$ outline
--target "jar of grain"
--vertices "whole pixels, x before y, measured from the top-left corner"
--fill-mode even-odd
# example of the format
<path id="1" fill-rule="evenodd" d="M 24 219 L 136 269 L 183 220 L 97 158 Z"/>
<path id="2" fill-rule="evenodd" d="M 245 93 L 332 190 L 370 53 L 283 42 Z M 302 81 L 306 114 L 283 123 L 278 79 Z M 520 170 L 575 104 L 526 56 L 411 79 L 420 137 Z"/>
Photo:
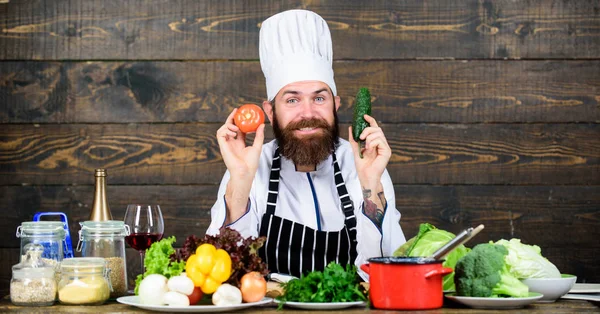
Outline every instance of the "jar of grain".
<path id="1" fill-rule="evenodd" d="M 42 245 L 43 249 L 42 256 L 46 262 L 52 262 L 58 269 L 58 264 L 63 260 L 63 242 L 65 241 L 66 233 L 62 222 L 56 221 L 29 221 L 27 222 L 23 222 L 17 229 L 16 236 L 21 239 L 21 250 L 20 255 L 22 260 L 25 254 L 25 248 L 28 244 L 33 243 Z"/>
<path id="2" fill-rule="evenodd" d="M 107 263 L 104 258 L 86 257 L 78 257 L 66 259 L 61 263 L 61 278 L 58 284 L 58 299 L 62 304 L 77 305 L 99 305 L 105 302 L 109 298 L 111 290 L 109 279 L 109 274 L 110 270 L 107 267 Z"/>
<path id="3" fill-rule="evenodd" d="M 10 285 L 10 297 L 13 304 L 21 306 L 48 306 L 53 304 L 56 298 L 57 286 L 55 278 L 55 267 L 43 261 L 42 256 L 45 248 L 40 244 L 29 243 L 24 248 L 25 255 L 20 263 L 12 266 L 12 277 Z"/>
<path id="4" fill-rule="evenodd" d="M 83 257 L 101 257 L 106 260 L 107 266 L 110 271 L 109 279 L 112 286 L 111 298 L 116 298 L 127 294 L 127 276 L 125 246 L 125 236 L 129 235 L 129 230 L 123 221 L 108 220 L 110 221 L 86 221 L 82 223 L 82 227 L 79 233 L 79 240 L 77 250 L 81 252 Z"/>

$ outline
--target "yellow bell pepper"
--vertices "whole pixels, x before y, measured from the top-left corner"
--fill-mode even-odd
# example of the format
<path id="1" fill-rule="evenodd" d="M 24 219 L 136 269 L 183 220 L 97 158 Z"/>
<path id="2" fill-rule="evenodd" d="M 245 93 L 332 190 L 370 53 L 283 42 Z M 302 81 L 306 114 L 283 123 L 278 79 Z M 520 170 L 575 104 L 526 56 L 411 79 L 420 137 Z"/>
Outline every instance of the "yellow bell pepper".
<path id="1" fill-rule="evenodd" d="M 200 287 L 204 294 L 213 294 L 224 281 L 228 280 L 231 274 L 231 259 L 228 253 L 222 249 L 216 249 L 214 245 L 210 244 L 201 244 L 196 250 L 195 254 L 191 255 L 186 262 L 186 274 L 194 283 L 195 287 Z"/>

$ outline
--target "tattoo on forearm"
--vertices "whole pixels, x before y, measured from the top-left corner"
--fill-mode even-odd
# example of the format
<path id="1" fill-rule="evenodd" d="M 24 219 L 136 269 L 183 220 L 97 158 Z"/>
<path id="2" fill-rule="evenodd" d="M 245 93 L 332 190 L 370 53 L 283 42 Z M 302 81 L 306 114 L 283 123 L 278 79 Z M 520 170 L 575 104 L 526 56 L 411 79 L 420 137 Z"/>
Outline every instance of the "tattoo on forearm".
<path id="1" fill-rule="evenodd" d="M 370 189 L 363 189 L 364 204 L 363 209 L 364 214 L 381 230 L 381 227 L 384 215 L 384 209 L 378 208 L 376 204 L 370 199 L 372 193 Z M 382 191 L 377 195 L 385 209 L 385 204 L 386 202 Z"/>
<path id="2" fill-rule="evenodd" d="M 380 201 L 383 207 L 382 212 L 385 212 L 385 208 L 387 207 L 387 202 L 384 195 L 383 191 L 377 194 Z"/>
<path id="3" fill-rule="evenodd" d="M 372 193 L 370 189 L 363 189 L 363 198 L 366 199 L 370 198 Z"/>

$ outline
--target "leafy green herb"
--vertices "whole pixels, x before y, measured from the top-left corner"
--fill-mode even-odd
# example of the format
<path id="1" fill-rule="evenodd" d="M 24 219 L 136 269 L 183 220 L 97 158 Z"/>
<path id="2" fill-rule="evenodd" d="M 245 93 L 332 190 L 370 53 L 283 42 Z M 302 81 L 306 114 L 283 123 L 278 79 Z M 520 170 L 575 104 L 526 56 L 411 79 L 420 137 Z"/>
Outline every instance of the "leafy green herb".
<path id="1" fill-rule="evenodd" d="M 339 264 L 331 262 L 323 271 L 317 271 L 311 272 L 299 279 L 294 279 L 282 285 L 285 293 L 277 298 L 280 302 L 279 308 L 280 310 L 285 302 L 312 302 L 316 303 L 337 302 L 367 301 L 367 293 L 364 287 L 360 284 L 356 266 L 347 264 L 346 269 Z"/>
<path id="2" fill-rule="evenodd" d="M 144 260 L 145 271 L 143 275 L 141 273 L 136 279 L 135 293 L 137 296 L 139 286 L 143 278 L 151 274 L 161 274 L 168 278 L 181 274 L 185 269 L 185 261 L 173 261 L 170 256 L 176 252 L 172 245 L 177 239 L 173 236 L 165 238 L 157 242 L 153 243 L 147 251 Z"/>

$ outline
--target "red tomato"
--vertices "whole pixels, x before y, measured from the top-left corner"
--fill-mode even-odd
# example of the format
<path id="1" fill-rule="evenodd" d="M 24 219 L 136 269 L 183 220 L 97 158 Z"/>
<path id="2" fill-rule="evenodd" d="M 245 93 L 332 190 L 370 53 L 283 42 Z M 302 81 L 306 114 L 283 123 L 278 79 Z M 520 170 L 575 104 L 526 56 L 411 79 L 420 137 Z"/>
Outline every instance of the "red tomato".
<path id="1" fill-rule="evenodd" d="M 254 104 L 245 104 L 238 108 L 234 116 L 234 122 L 236 126 L 238 126 L 242 133 L 251 133 L 256 131 L 259 126 L 264 123 L 265 117 L 262 109 L 258 106 Z"/>
<path id="2" fill-rule="evenodd" d="M 243 301 L 248 303 L 252 302 L 256 302 L 261 300 L 265 297 L 267 290 L 267 285 L 266 281 L 261 274 L 255 271 L 247 273 L 241 278 L 241 285 L 240 289 L 242 293 L 242 297 Z"/>
<path id="3" fill-rule="evenodd" d="M 194 305 L 198 303 L 202 298 L 203 294 L 201 288 L 199 287 L 194 287 L 192 294 L 188 295 L 188 298 L 190 302 L 190 305 Z"/>

